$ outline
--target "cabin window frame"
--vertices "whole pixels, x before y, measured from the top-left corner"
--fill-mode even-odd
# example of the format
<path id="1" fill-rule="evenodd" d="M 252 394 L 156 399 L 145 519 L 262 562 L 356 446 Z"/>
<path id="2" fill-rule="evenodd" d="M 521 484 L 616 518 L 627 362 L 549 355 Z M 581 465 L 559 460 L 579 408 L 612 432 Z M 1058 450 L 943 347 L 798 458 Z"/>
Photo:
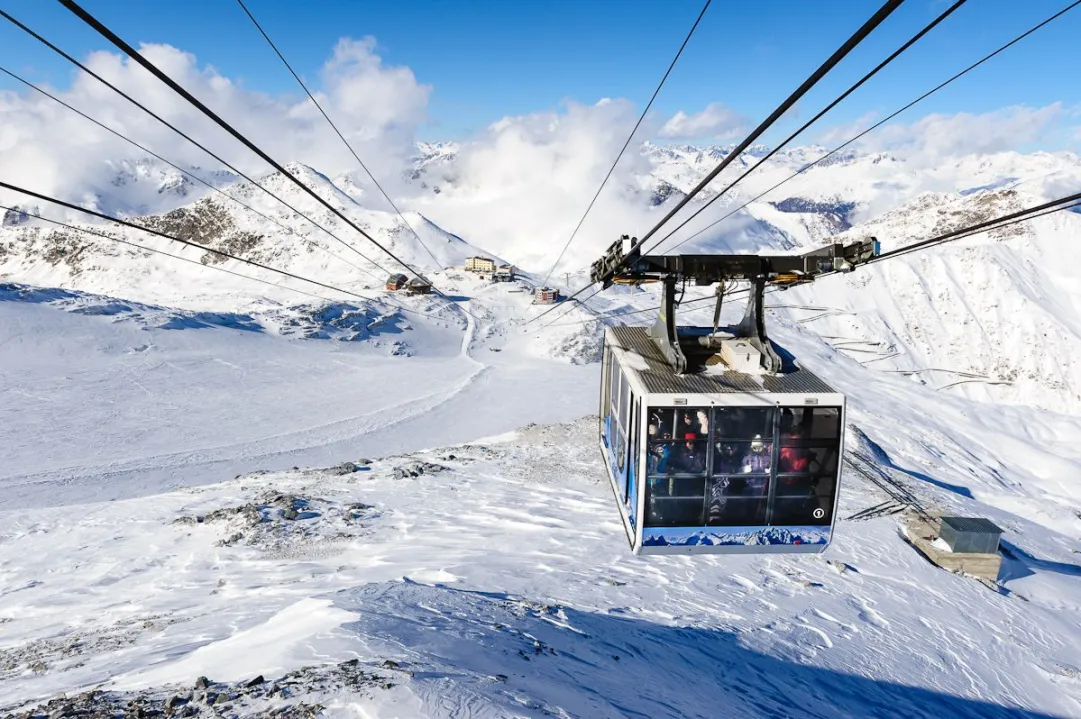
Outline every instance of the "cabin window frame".
<path id="1" fill-rule="evenodd" d="M 795 405 L 792 400 L 761 405 L 721 404 L 711 400 L 708 406 L 684 404 L 649 404 L 649 398 L 643 398 L 639 410 L 642 415 L 640 431 L 653 422 L 650 415 L 657 410 L 672 412 L 672 437 L 666 440 L 645 436 L 645 463 L 636 474 L 636 480 L 643 484 L 642 526 L 651 529 L 670 527 L 699 527 L 713 529 L 744 527 L 775 527 L 829 526 L 833 524 L 843 460 L 844 405 Z M 770 443 L 769 472 L 741 474 L 717 473 L 715 464 L 716 444 L 728 439 L 732 444 L 749 445 L 753 437 L 732 437 L 716 434 L 721 431 L 720 412 L 737 409 L 771 409 L 769 433 L 763 425 L 762 441 Z M 652 449 L 657 444 L 665 443 L 678 444 L 687 440 L 678 438 L 677 424 L 682 412 L 696 413 L 706 409 L 709 426 L 702 439 L 691 440 L 705 445 L 704 473 L 670 472 L 661 473 L 651 470 Z M 708 524 L 713 482 L 732 476 L 765 477 L 767 484 L 764 494 L 739 497 L 740 501 L 760 504 L 753 514 L 762 521 L 734 524 Z M 699 523 L 650 523 L 650 505 L 658 499 L 652 492 L 656 481 L 692 480 L 703 478 L 701 502 L 702 509 Z M 831 471 L 781 472 L 780 459 L 782 446 L 809 450 L 824 450 L 822 458 Z M 816 499 L 824 512 L 824 517 L 784 523 L 777 522 L 781 512 L 776 511 L 776 501 L 805 496 Z M 782 419 L 786 410 L 809 412 L 808 437 L 797 440 L 782 438 Z M 788 495 L 778 492 L 782 480 L 791 477 L 806 478 L 812 490 L 807 494 Z M 832 413 L 837 419 L 828 436 L 819 436 L 813 431 L 814 415 L 820 412 Z M 670 494 L 659 499 L 667 501 L 698 499 L 697 494 L 684 497 Z M 819 490 L 824 483 L 827 490 Z"/>

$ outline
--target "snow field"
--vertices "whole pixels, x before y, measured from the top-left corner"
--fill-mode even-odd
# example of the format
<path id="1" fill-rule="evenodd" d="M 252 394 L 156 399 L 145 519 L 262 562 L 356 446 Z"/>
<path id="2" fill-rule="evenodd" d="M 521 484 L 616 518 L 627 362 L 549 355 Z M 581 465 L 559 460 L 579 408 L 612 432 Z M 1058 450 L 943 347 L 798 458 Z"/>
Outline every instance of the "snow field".
<path id="1" fill-rule="evenodd" d="M 285 291 L 85 238 L 60 253 L 22 226 L 0 229 L 0 273 L 20 286 L 0 285 L 0 483 L 6 498 L 0 530 L 0 708 L 6 710 L 98 687 L 117 701 L 167 702 L 184 693 L 201 715 L 263 716 L 286 707 L 323 706 L 325 716 L 742 716 L 1071 717 L 1081 714 L 1081 496 L 1076 351 L 1081 307 L 1069 263 L 1053 262 L 1081 231 L 1081 215 L 1060 215 L 768 297 L 770 336 L 849 398 L 848 444 L 935 510 L 991 519 L 1004 529 L 1004 568 L 994 588 L 931 566 L 903 540 L 898 516 L 845 521 L 887 497 L 856 474 L 844 474 L 835 544 L 821 557 L 636 558 L 629 554 L 594 442 L 599 328 L 581 308 L 525 325 L 547 308 L 531 305 L 530 282 L 494 285 L 448 267 L 481 251 L 426 220 L 440 217 L 435 199 L 406 216 L 437 255 L 435 264 L 394 216 L 361 208 L 354 186 L 299 166 L 297 171 L 455 298 L 385 296 L 381 269 L 355 260 L 372 275 L 231 213 L 234 230 L 266 235 L 253 252 L 274 264 L 373 296 L 320 309 Z M 966 161 L 923 175 L 887 157 L 852 157 L 793 181 L 790 194 L 808 206 L 852 203 L 853 236 L 877 235 L 886 250 L 952 226 L 1037 202 L 1076 174 L 1077 157 L 1037 155 Z M 737 227 L 686 245 L 682 251 L 806 248 L 827 232 L 831 214 L 752 205 Z M 593 311 L 635 311 L 657 304 L 653 289 L 612 288 L 589 303 Z M 692 184 L 716 159 L 682 150 L 672 153 L 672 185 Z M 544 254 L 510 233 L 494 248 L 510 259 Z M 204 674 L 232 708 L 210 708 L 195 681 Z M 680 309 L 682 323 L 711 323 L 711 303 Z M 565 264 L 597 256 L 587 238 Z M 466 217 L 471 203 L 458 195 L 452 217 Z M 738 320 L 742 304 L 729 302 L 724 321 Z M 890 196 L 911 202 L 883 214 Z M 336 465 L 372 459 L 346 475 Z M 929 184 L 954 194 L 921 194 Z M 312 215 L 338 230 L 330 213 Z"/>
<path id="2" fill-rule="evenodd" d="M 834 545 L 821 557 L 636 558 L 628 553 L 592 441 L 592 419 L 570 425 L 535 427 L 493 444 L 474 444 L 386 459 L 345 475 L 332 470 L 261 474 L 153 497 L 20 513 L 5 525 L 0 562 L 12 591 L 0 598 L 5 634 L 20 640 L 4 647 L 9 668 L 4 693 L 11 702 L 33 701 L 91 686 L 130 694 L 192 683 L 198 675 L 229 683 L 355 658 L 373 670 L 389 659 L 413 676 L 371 696 L 295 695 L 327 707 L 331 716 L 542 716 L 710 716 L 721 705 L 731 716 L 855 716 L 902 711 L 911 716 L 994 716 L 1073 715 L 1078 706 L 1075 610 L 1043 603 L 1043 594 L 1067 596 L 1077 577 L 1044 570 L 1008 581 L 1006 595 L 933 567 L 905 545 L 892 518 L 840 523 Z M 841 517 L 880 500 L 874 489 L 848 476 Z M 216 510 L 253 504 L 262 510 L 255 526 L 230 516 L 210 518 Z M 270 498 L 284 494 L 307 505 L 290 521 Z M 80 644 L 68 657 L 60 647 L 77 636 Z M 394 470 L 428 466 L 414 478 Z"/>

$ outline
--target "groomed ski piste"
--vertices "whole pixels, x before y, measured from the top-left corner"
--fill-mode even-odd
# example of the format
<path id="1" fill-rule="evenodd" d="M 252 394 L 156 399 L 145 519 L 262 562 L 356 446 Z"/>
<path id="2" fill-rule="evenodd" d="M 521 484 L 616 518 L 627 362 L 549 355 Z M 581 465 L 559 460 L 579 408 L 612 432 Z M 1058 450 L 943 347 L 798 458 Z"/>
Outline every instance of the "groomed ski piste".
<path id="1" fill-rule="evenodd" d="M 531 282 L 489 284 L 452 267 L 479 249 L 435 228 L 447 266 L 437 267 L 400 231 L 395 245 L 453 297 L 388 295 L 368 281 L 371 299 L 319 302 L 89 238 L 77 269 L 43 258 L 22 224 L 0 230 L 8 251 L 0 262 L 0 488 L 0 716 L 106 715 L 401 717 L 1074 717 L 1081 713 L 1081 434 L 1076 353 L 1048 358 L 1017 336 L 1047 326 L 1046 352 L 1078 346 L 1081 302 L 1067 270 L 1032 260 L 1081 236 L 1081 216 L 1065 213 L 1034 220 L 1022 231 L 981 236 L 769 297 L 771 337 L 848 398 L 847 445 L 932 509 L 990 519 L 1003 528 L 1003 567 L 997 582 L 986 583 L 932 566 L 905 540 L 901 514 L 845 519 L 891 497 L 846 467 L 833 542 L 821 556 L 635 557 L 630 553 L 596 443 L 599 328 L 581 308 L 525 325 L 545 308 L 530 303 Z M 991 189 L 972 195 L 933 195 L 881 216 L 870 227 L 886 248 L 923 236 L 939 215 L 1034 202 Z M 656 305 L 653 291 L 614 288 L 591 303 L 594 312 L 630 312 Z M 289 254 L 270 244 L 256 249 L 295 269 L 322 256 L 310 250 Z M 709 302 L 681 309 L 681 323 L 711 322 Z M 348 266 L 326 265 L 324 276 L 362 288 Z M 985 378 L 956 385 L 954 371 Z"/>

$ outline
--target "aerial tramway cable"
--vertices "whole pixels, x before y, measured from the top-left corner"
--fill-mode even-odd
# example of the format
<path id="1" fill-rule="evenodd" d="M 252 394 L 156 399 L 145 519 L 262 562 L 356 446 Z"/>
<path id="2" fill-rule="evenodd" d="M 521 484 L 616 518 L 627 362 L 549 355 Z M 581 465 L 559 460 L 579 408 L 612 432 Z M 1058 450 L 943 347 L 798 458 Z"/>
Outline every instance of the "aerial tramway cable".
<path id="1" fill-rule="evenodd" d="M 282 174 L 286 178 L 325 207 L 342 221 L 350 226 L 402 266 L 438 292 L 434 284 L 422 274 L 381 244 L 338 209 L 324 199 L 296 177 L 264 151 L 156 66 L 84 9 L 72 0 L 57 0 L 65 7 L 106 39 L 222 128 Z"/>
<path id="2" fill-rule="evenodd" d="M 324 109 L 269 36 L 242 0 L 238 0 L 239 5 L 250 20 L 307 95 L 317 109 L 338 136 L 402 221 L 433 260 L 437 268 L 442 265 L 429 247 L 424 243 L 419 234 L 406 219 L 402 213 L 379 182 L 361 159 L 358 154 Z"/>
<path id="3" fill-rule="evenodd" d="M 855 83 L 786 138 L 776 145 L 762 158 L 711 198 L 692 214 L 645 252 L 652 252 L 714 203 L 760 166 L 767 161 L 878 73 L 943 21 L 968 0 L 957 0 L 930 23 L 887 57 Z"/>
<path id="4" fill-rule="evenodd" d="M 232 171 L 255 186 L 316 227 L 384 272 L 389 274 L 388 270 L 353 246 L 270 190 L 156 113 L 107 80 L 30 28 L 0 8 L 0 17 L 4 18 L 59 55 L 128 101 Z M 334 252 L 326 251 L 358 269 L 358 267 Z"/>
<path id="5" fill-rule="evenodd" d="M 673 246 L 669 251 L 673 251 L 777 189 L 860 139 L 866 135 L 924 100 L 1056 19 L 1081 4 L 1081 0 L 1075 0 L 1071 4 L 962 70 L 930 90 L 910 102 L 812 162 L 804 166 L 786 178 Z M 665 240 L 672 236 L 673 232 L 666 236 Z"/>
<path id="6" fill-rule="evenodd" d="M 870 264 L 942 244 L 966 238 L 979 233 L 988 232 L 1062 211 L 1081 209 L 1081 192 L 1072 195 L 1031 207 L 996 218 L 947 232 L 882 254 L 866 262 Z M 593 317 L 567 322 L 558 323 L 554 320 L 541 326 L 570 326 L 656 311 L 660 309 L 659 305 L 640 310 L 599 314 Z M 683 301 L 682 305 L 716 301 L 715 295 L 697 299 Z M 749 292 L 746 287 L 734 292 L 726 292 L 726 297 Z M 841 273 L 832 271 L 819 274 L 818 278 Z M 783 288 L 776 286 L 769 291 L 776 291 Z"/>
<path id="7" fill-rule="evenodd" d="M 671 210 L 650 230 L 640 240 L 640 245 L 650 238 L 670 219 L 684 207 L 748 147 L 771 126 L 891 14 L 900 6 L 903 0 L 889 0 L 852 35 L 765 119 L 742 141 Z M 555 310 L 559 305 L 554 306 L 527 321 L 527 325 Z M 567 301 L 573 300 L 580 294 L 592 286 L 592 282 L 584 286 L 569 297 Z"/>
<path id="8" fill-rule="evenodd" d="M 563 247 L 546 276 L 542 284 L 546 286 L 552 274 L 584 223 L 591 210 L 640 126 L 694 33 L 707 10 L 712 0 L 707 0 L 698 16 L 645 107 L 628 137 L 578 223 Z"/>

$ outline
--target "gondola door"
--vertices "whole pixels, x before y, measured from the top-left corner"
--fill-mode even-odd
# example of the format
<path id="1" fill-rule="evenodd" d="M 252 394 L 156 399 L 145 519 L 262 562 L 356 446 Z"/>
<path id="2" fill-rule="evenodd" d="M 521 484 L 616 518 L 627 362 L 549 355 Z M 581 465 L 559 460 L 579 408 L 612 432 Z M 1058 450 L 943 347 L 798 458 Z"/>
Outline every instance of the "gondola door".
<path id="1" fill-rule="evenodd" d="M 640 425 L 639 416 L 639 402 L 631 391 L 630 396 L 630 427 L 628 457 L 623 499 L 627 511 L 632 517 L 636 507 L 635 494 L 636 471 L 638 466 Z"/>

